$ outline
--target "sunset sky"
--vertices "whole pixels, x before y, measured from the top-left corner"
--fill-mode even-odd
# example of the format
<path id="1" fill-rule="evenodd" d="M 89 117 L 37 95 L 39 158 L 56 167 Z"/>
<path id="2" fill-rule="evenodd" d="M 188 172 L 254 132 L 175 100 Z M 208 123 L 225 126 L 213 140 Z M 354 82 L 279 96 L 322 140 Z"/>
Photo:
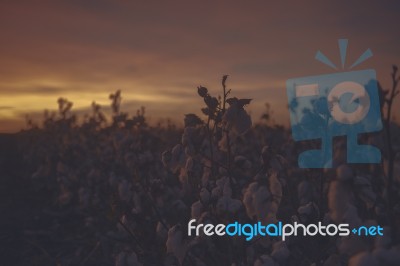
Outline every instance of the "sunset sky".
<path id="1" fill-rule="evenodd" d="M 286 80 L 291 78 L 337 72 L 314 59 L 317 50 L 321 50 L 338 66 L 340 61 L 337 39 L 344 38 L 349 39 L 347 66 L 351 64 L 369 47 L 375 55 L 353 70 L 376 68 L 378 78 L 387 89 L 390 85 L 390 73 L 392 64 L 400 64 L 400 1 L 298 1 L 274 3 L 270 1 L 125 1 L 81 0 L 53 1 L 2 1 L 0 8 L 0 132 L 15 132 L 25 126 L 24 114 L 29 114 L 39 123 L 44 109 L 57 110 L 57 98 L 63 96 L 74 103 L 74 111 L 88 112 L 93 100 L 103 105 L 106 112 L 109 104 L 108 94 L 118 89 L 122 90 L 123 110 L 132 113 L 143 105 L 151 122 L 157 122 L 160 118 L 171 117 L 174 121 L 181 122 L 185 113 L 200 113 L 202 99 L 198 97 L 196 88 L 199 84 L 208 87 L 212 94 L 220 93 L 220 82 L 222 75 L 229 74 L 228 85 L 235 96 L 254 99 L 248 109 L 256 122 L 268 101 L 272 106 L 276 121 L 287 125 L 289 118 L 285 86 Z M 395 111 L 400 116 L 398 107 Z"/>

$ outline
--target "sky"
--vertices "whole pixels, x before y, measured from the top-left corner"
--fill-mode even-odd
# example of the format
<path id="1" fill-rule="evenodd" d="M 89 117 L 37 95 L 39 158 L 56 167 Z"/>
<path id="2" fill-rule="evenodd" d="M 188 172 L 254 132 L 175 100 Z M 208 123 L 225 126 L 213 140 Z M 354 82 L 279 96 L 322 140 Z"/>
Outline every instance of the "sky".
<path id="1" fill-rule="evenodd" d="M 35 1 L 2 1 L 0 8 L 0 132 L 16 132 L 25 126 L 25 115 L 29 114 L 37 123 L 41 122 L 43 110 L 57 110 L 57 99 L 63 96 L 74 103 L 73 110 L 78 113 L 89 113 L 91 101 L 95 101 L 103 106 L 105 112 L 109 112 L 109 94 L 117 90 L 122 90 L 122 110 L 132 114 L 142 106 L 146 107 L 147 118 L 153 123 L 168 117 L 178 124 L 182 122 L 185 113 L 201 114 L 200 109 L 205 104 L 197 94 L 197 86 L 202 85 L 207 87 L 212 95 L 221 94 L 221 77 L 225 74 L 230 75 L 227 84 L 232 91 L 232 96 L 254 99 L 247 109 L 257 123 L 268 102 L 272 106 L 275 121 L 286 126 L 289 122 L 285 84 L 287 79 L 345 71 L 369 47 L 375 55 L 353 70 L 376 69 L 378 80 L 389 89 L 392 64 L 400 64 L 400 1 L 291 1 L 207 1 L 107 1 L 103 0 Z M 337 39 L 348 38 L 347 63 L 344 69 L 334 70 L 314 59 L 316 52 L 320 50 L 339 66 L 340 60 Z M 399 114 L 400 99 L 394 112 Z"/>

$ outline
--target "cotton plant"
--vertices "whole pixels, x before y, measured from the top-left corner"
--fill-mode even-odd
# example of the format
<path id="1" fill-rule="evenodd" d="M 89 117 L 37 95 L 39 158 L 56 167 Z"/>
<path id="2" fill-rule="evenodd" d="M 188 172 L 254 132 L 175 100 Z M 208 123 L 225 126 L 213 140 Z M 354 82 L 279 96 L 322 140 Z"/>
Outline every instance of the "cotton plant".
<path id="1" fill-rule="evenodd" d="M 121 109 L 122 94 L 119 90 L 110 95 L 111 115 L 107 116 L 96 102 L 92 102 L 91 111 L 83 120 L 78 120 L 72 111 L 73 103 L 62 97 L 58 103 L 58 112 L 47 112 L 42 127 L 35 127 L 26 132 L 21 141 L 21 147 L 30 178 L 29 182 L 35 184 L 37 190 L 49 199 L 44 213 L 55 213 L 54 218 L 45 217 L 52 225 L 49 232 L 74 244 L 74 250 L 59 259 L 64 264 L 74 264 L 113 265 L 272 265 L 276 266 L 291 265 L 398 265 L 400 206 L 398 158 L 390 166 L 385 149 L 387 144 L 382 142 L 382 134 L 360 139 L 360 143 L 369 143 L 382 149 L 383 165 L 346 165 L 346 141 L 334 141 L 333 169 L 298 169 L 297 163 L 299 150 L 319 148 L 317 142 L 298 143 L 291 139 L 290 131 L 271 122 L 253 125 L 246 108 L 252 100 L 233 97 L 227 86 L 227 76 L 223 76 L 221 96 L 214 96 L 212 91 L 203 86 L 197 87 L 197 93 L 204 104 L 200 114 L 186 114 L 182 131 L 172 125 L 151 127 L 146 123 L 145 108 L 140 108 L 132 117 Z M 283 241 L 276 237 L 255 237 L 250 242 L 239 236 L 233 237 L 186 236 L 186 225 L 190 219 L 196 219 L 196 223 L 211 224 L 235 222 L 254 223 L 298 222 L 306 224 L 320 221 L 325 225 L 331 223 L 348 223 L 352 225 L 384 225 L 384 236 L 373 238 L 354 236 L 342 237 L 336 236 L 324 238 L 296 236 Z M 81 225 L 80 230 L 65 235 L 61 225 L 68 222 Z M 52 255 L 58 253 L 38 238 L 34 240 Z M 394 150 L 399 146 L 393 122 L 391 128 Z M 394 175 L 390 190 L 388 172 L 390 168 Z M 42 256 L 34 246 L 30 252 Z M 100 245 L 93 247 L 93 242 L 98 240 Z M 80 241 L 88 234 L 88 241 Z"/>

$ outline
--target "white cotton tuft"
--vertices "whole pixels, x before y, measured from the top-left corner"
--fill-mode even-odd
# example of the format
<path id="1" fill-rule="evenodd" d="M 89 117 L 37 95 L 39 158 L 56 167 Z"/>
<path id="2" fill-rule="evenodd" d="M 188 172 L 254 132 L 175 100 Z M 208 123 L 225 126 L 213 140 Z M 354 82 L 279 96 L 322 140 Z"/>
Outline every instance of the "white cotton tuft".
<path id="1" fill-rule="evenodd" d="M 168 167 L 172 159 L 172 156 L 171 151 L 167 150 L 166 152 L 165 150 L 162 154 L 162 162 L 165 167 Z"/>
<path id="2" fill-rule="evenodd" d="M 272 195 L 275 202 L 279 205 L 282 197 L 282 186 L 280 182 L 277 177 L 277 173 L 275 172 L 269 176 L 269 183 L 270 191 Z"/>
<path id="3" fill-rule="evenodd" d="M 253 197 L 258 188 L 258 183 L 256 182 L 254 182 L 250 184 L 245 191 L 243 198 L 243 204 L 245 205 L 246 211 L 247 214 L 249 218 L 253 218 L 256 214 L 253 202 L 254 201 Z"/>
<path id="4" fill-rule="evenodd" d="M 328 204 L 330 212 L 330 217 L 334 222 L 339 223 L 343 221 L 345 213 L 346 213 L 348 206 L 351 201 L 351 192 L 349 187 L 344 183 L 337 180 L 331 182 L 329 186 L 328 197 Z"/>
<path id="5" fill-rule="evenodd" d="M 218 212 L 222 213 L 226 212 L 231 213 L 235 213 L 239 210 L 242 205 L 242 202 L 239 200 L 230 198 L 229 196 L 225 196 L 225 195 L 218 200 L 216 208 Z"/>
<path id="6" fill-rule="evenodd" d="M 203 202 L 205 204 L 209 203 L 209 202 L 211 195 L 209 191 L 205 188 L 203 187 L 200 191 L 200 196 L 199 194 L 201 202 Z"/>
<path id="7" fill-rule="evenodd" d="M 353 205 L 352 204 L 348 204 L 342 220 L 350 225 L 350 227 L 355 227 L 360 225 L 361 224 L 361 220 L 359 216 L 358 217 L 358 212 L 357 208 Z"/>
<path id="8" fill-rule="evenodd" d="M 165 227 L 161 222 L 158 222 L 156 227 L 156 231 L 157 235 L 162 241 L 166 241 L 168 236 L 168 231 Z"/>
<path id="9" fill-rule="evenodd" d="M 203 204 L 199 201 L 197 201 L 193 203 L 191 207 L 191 218 L 194 219 L 198 220 L 200 217 L 203 211 Z"/>
<path id="10" fill-rule="evenodd" d="M 247 214 L 249 218 L 257 218 L 259 221 L 264 222 L 272 223 L 276 221 L 276 215 L 279 205 L 273 198 L 271 194 L 266 186 L 259 186 L 256 182 L 252 182 L 249 186 L 244 192 L 243 203 L 245 206 Z"/>
<path id="11" fill-rule="evenodd" d="M 176 225 L 169 229 L 168 234 L 168 238 L 166 242 L 167 253 L 172 253 L 177 257 L 181 264 L 183 260 L 186 252 L 185 242 L 184 244 L 183 239 L 183 234 L 179 225 Z"/>
<path id="12" fill-rule="evenodd" d="M 290 254 L 290 253 L 289 249 L 288 249 L 285 241 L 280 241 L 273 244 L 273 249 L 271 255 L 271 257 L 275 259 L 279 264 L 284 265 L 286 261 Z"/>
<path id="13" fill-rule="evenodd" d="M 189 156 L 186 161 L 186 163 L 185 167 L 187 172 L 192 171 L 193 169 L 194 163 L 193 158 Z"/>

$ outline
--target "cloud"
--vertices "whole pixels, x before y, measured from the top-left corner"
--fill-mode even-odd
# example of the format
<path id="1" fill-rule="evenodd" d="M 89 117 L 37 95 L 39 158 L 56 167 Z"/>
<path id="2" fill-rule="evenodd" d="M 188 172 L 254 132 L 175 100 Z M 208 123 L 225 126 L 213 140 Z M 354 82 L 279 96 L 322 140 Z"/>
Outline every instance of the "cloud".
<path id="1" fill-rule="evenodd" d="M 181 118 L 180 109 L 186 111 L 200 107 L 202 99 L 197 99 L 196 87 L 201 84 L 208 87 L 215 94 L 220 93 L 220 79 L 223 74 L 230 74 L 229 84 L 240 97 L 254 98 L 254 114 L 262 111 L 264 101 L 272 101 L 276 110 L 285 121 L 286 103 L 285 80 L 289 78 L 329 73 L 333 71 L 314 60 L 315 52 L 320 49 L 336 63 L 339 59 L 336 39 L 345 37 L 349 38 L 348 61 L 352 61 L 367 48 L 372 48 L 375 57 L 361 67 L 376 68 L 379 77 L 387 77 L 391 64 L 399 61 L 400 36 L 397 31 L 399 4 L 364 1 L 362 6 L 346 1 L 325 2 L 311 1 L 292 2 L 244 1 L 173 1 L 155 2 L 73 0 L 69 1 L 9 1 L 3 4 L 0 13 L 0 29 L 2 33 L 0 75 L 0 97 L 10 103 L 16 112 L 41 112 L 42 108 L 53 108 L 57 97 L 64 96 L 75 102 L 76 108 L 85 108 L 93 99 L 107 104 L 107 94 L 118 89 L 123 90 L 126 100 L 147 106 L 150 114 L 154 115 L 158 112 Z M 388 79 L 382 79 L 382 84 L 388 88 Z"/>

